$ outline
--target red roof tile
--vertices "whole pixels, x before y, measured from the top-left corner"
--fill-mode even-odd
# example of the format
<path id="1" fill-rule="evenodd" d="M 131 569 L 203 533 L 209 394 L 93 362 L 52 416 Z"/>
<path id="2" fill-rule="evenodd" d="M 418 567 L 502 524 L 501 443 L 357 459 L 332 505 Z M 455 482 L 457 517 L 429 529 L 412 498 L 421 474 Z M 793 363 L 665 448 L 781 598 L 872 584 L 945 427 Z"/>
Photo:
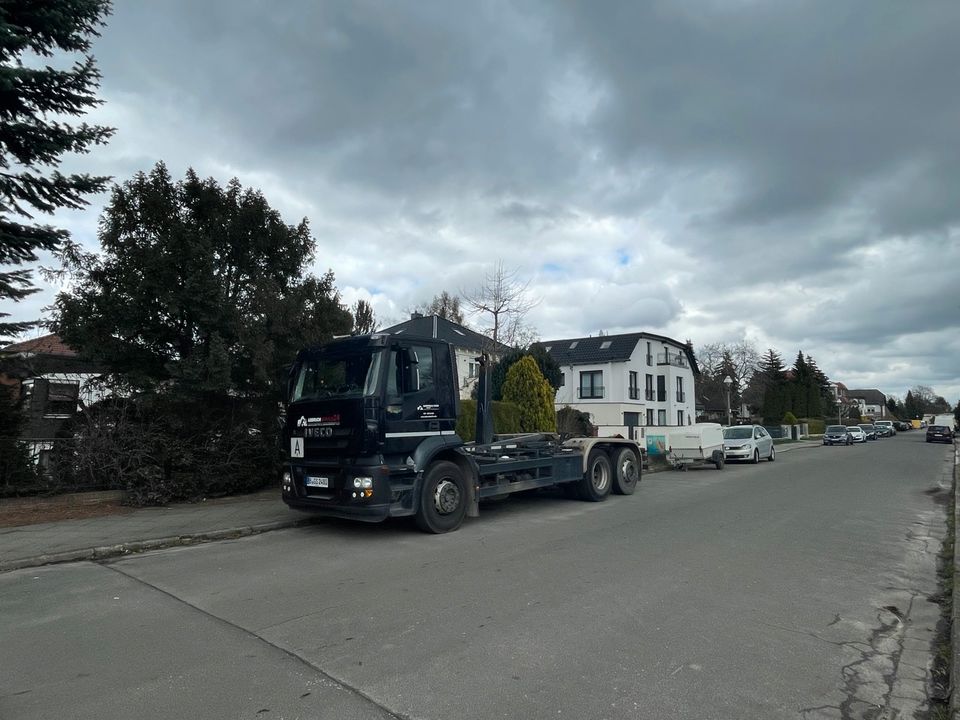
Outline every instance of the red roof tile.
<path id="1" fill-rule="evenodd" d="M 15 353 L 29 353 L 70 357 L 76 356 L 77 352 L 64 343 L 58 335 L 54 334 L 50 334 L 36 338 L 9 345 L 2 349 L 4 352 Z"/>

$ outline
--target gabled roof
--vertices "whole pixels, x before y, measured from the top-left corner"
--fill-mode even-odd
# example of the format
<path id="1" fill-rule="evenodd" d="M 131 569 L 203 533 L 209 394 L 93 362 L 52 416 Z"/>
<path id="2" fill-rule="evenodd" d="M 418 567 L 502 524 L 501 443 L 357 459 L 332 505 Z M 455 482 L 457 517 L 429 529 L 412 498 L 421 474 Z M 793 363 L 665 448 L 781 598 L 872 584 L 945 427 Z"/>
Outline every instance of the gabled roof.
<path id="1" fill-rule="evenodd" d="M 415 316 L 405 322 L 377 331 L 388 334 L 397 335 L 403 334 L 438 339 L 448 342 L 451 346 L 480 351 L 492 351 L 493 340 L 464 326 L 436 315 L 430 316 Z M 498 348 L 495 352 L 499 354 L 507 352 L 512 348 L 497 342 Z"/>
<path id="2" fill-rule="evenodd" d="M 63 342 L 57 334 L 49 334 L 37 338 L 9 345 L 3 348 L 3 352 L 19 354 L 44 355 L 66 357 L 75 357 L 78 353 Z"/>
<path id="3" fill-rule="evenodd" d="M 543 341 L 536 344 L 544 347 L 553 359 L 560 365 L 570 365 L 628 361 L 633 354 L 640 340 L 650 340 L 666 343 L 685 353 L 695 375 L 699 375 L 699 370 L 694 357 L 687 345 L 668 337 L 645 332 Z"/>
<path id="4" fill-rule="evenodd" d="M 885 395 L 877 389 L 851 389 L 847 391 L 848 397 L 855 399 L 863 399 L 865 404 L 876 405 L 883 405 L 887 402 Z"/>

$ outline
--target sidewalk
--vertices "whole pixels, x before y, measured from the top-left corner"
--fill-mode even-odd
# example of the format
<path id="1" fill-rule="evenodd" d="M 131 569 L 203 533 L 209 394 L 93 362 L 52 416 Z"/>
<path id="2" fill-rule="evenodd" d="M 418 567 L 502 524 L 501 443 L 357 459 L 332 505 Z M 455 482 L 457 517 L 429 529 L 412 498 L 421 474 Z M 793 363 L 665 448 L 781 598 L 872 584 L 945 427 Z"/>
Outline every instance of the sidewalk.
<path id="1" fill-rule="evenodd" d="M 11 527 L 0 527 L 0 572 L 54 563 L 101 559 L 166 547 L 238 537 L 308 524 L 315 521 L 311 515 L 291 510 L 281 501 L 279 488 L 272 488 L 252 495 L 157 507 L 133 509 L 122 514 Z M 801 442 L 777 446 L 777 453 L 819 446 L 819 442 Z"/>
<path id="2" fill-rule="evenodd" d="M 160 548 L 243 536 L 306 524 L 313 521 L 312 516 L 289 509 L 281 500 L 279 488 L 272 488 L 251 495 L 160 507 L 138 508 L 122 514 L 21 526 L 0 528 L 0 572 L 53 563 L 100 559 Z"/>

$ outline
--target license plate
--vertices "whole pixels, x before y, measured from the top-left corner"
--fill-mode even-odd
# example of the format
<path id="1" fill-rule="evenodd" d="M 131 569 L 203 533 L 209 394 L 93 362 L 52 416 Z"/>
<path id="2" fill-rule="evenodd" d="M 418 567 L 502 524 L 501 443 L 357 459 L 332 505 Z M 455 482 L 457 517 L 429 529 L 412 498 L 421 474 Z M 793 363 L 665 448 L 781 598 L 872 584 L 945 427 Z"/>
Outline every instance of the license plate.
<path id="1" fill-rule="evenodd" d="M 306 487 L 323 488 L 329 488 L 329 477 L 307 476 L 306 479 Z"/>

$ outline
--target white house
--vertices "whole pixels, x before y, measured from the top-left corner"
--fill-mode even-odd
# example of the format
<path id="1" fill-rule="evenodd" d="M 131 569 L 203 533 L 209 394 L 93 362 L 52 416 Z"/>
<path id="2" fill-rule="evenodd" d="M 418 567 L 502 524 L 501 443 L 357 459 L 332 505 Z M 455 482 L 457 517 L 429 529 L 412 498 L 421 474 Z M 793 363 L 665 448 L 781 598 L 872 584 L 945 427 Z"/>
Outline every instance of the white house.
<path id="1" fill-rule="evenodd" d="M 637 333 L 545 341 L 540 343 L 558 364 L 563 374 L 562 385 L 556 393 L 555 404 L 558 410 L 566 405 L 589 414 L 601 435 L 619 434 L 637 439 L 645 436 L 644 428 L 687 425 L 695 423 L 695 378 L 699 373 L 693 354 L 687 345 L 664 336 L 641 332 Z"/>
<path id="2" fill-rule="evenodd" d="M 886 404 L 886 396 L 880 391 L 876 389 L 852 389 L 847 392 L 851 401 L 859 406 L 861 417 L 868 417 L 872 419 L 883 419 L 887 417 L 888 411 Z"/>
<path id="3" fill-rule="evenodd" d="M 479 378 L 479 364 L 476 358 L 485 351 L 495 361 L 512 348 L 499 343 L 494 347 L 492 339 L 454 322 L 436 315 L 427 316 L 414 312 L 409 320 L 378 331 L 394 335 L 408 335 L 439 339 L 448 342 L 455 350 L 460 395 L 460 399 L 469 399 L 473 389 Z"/>

